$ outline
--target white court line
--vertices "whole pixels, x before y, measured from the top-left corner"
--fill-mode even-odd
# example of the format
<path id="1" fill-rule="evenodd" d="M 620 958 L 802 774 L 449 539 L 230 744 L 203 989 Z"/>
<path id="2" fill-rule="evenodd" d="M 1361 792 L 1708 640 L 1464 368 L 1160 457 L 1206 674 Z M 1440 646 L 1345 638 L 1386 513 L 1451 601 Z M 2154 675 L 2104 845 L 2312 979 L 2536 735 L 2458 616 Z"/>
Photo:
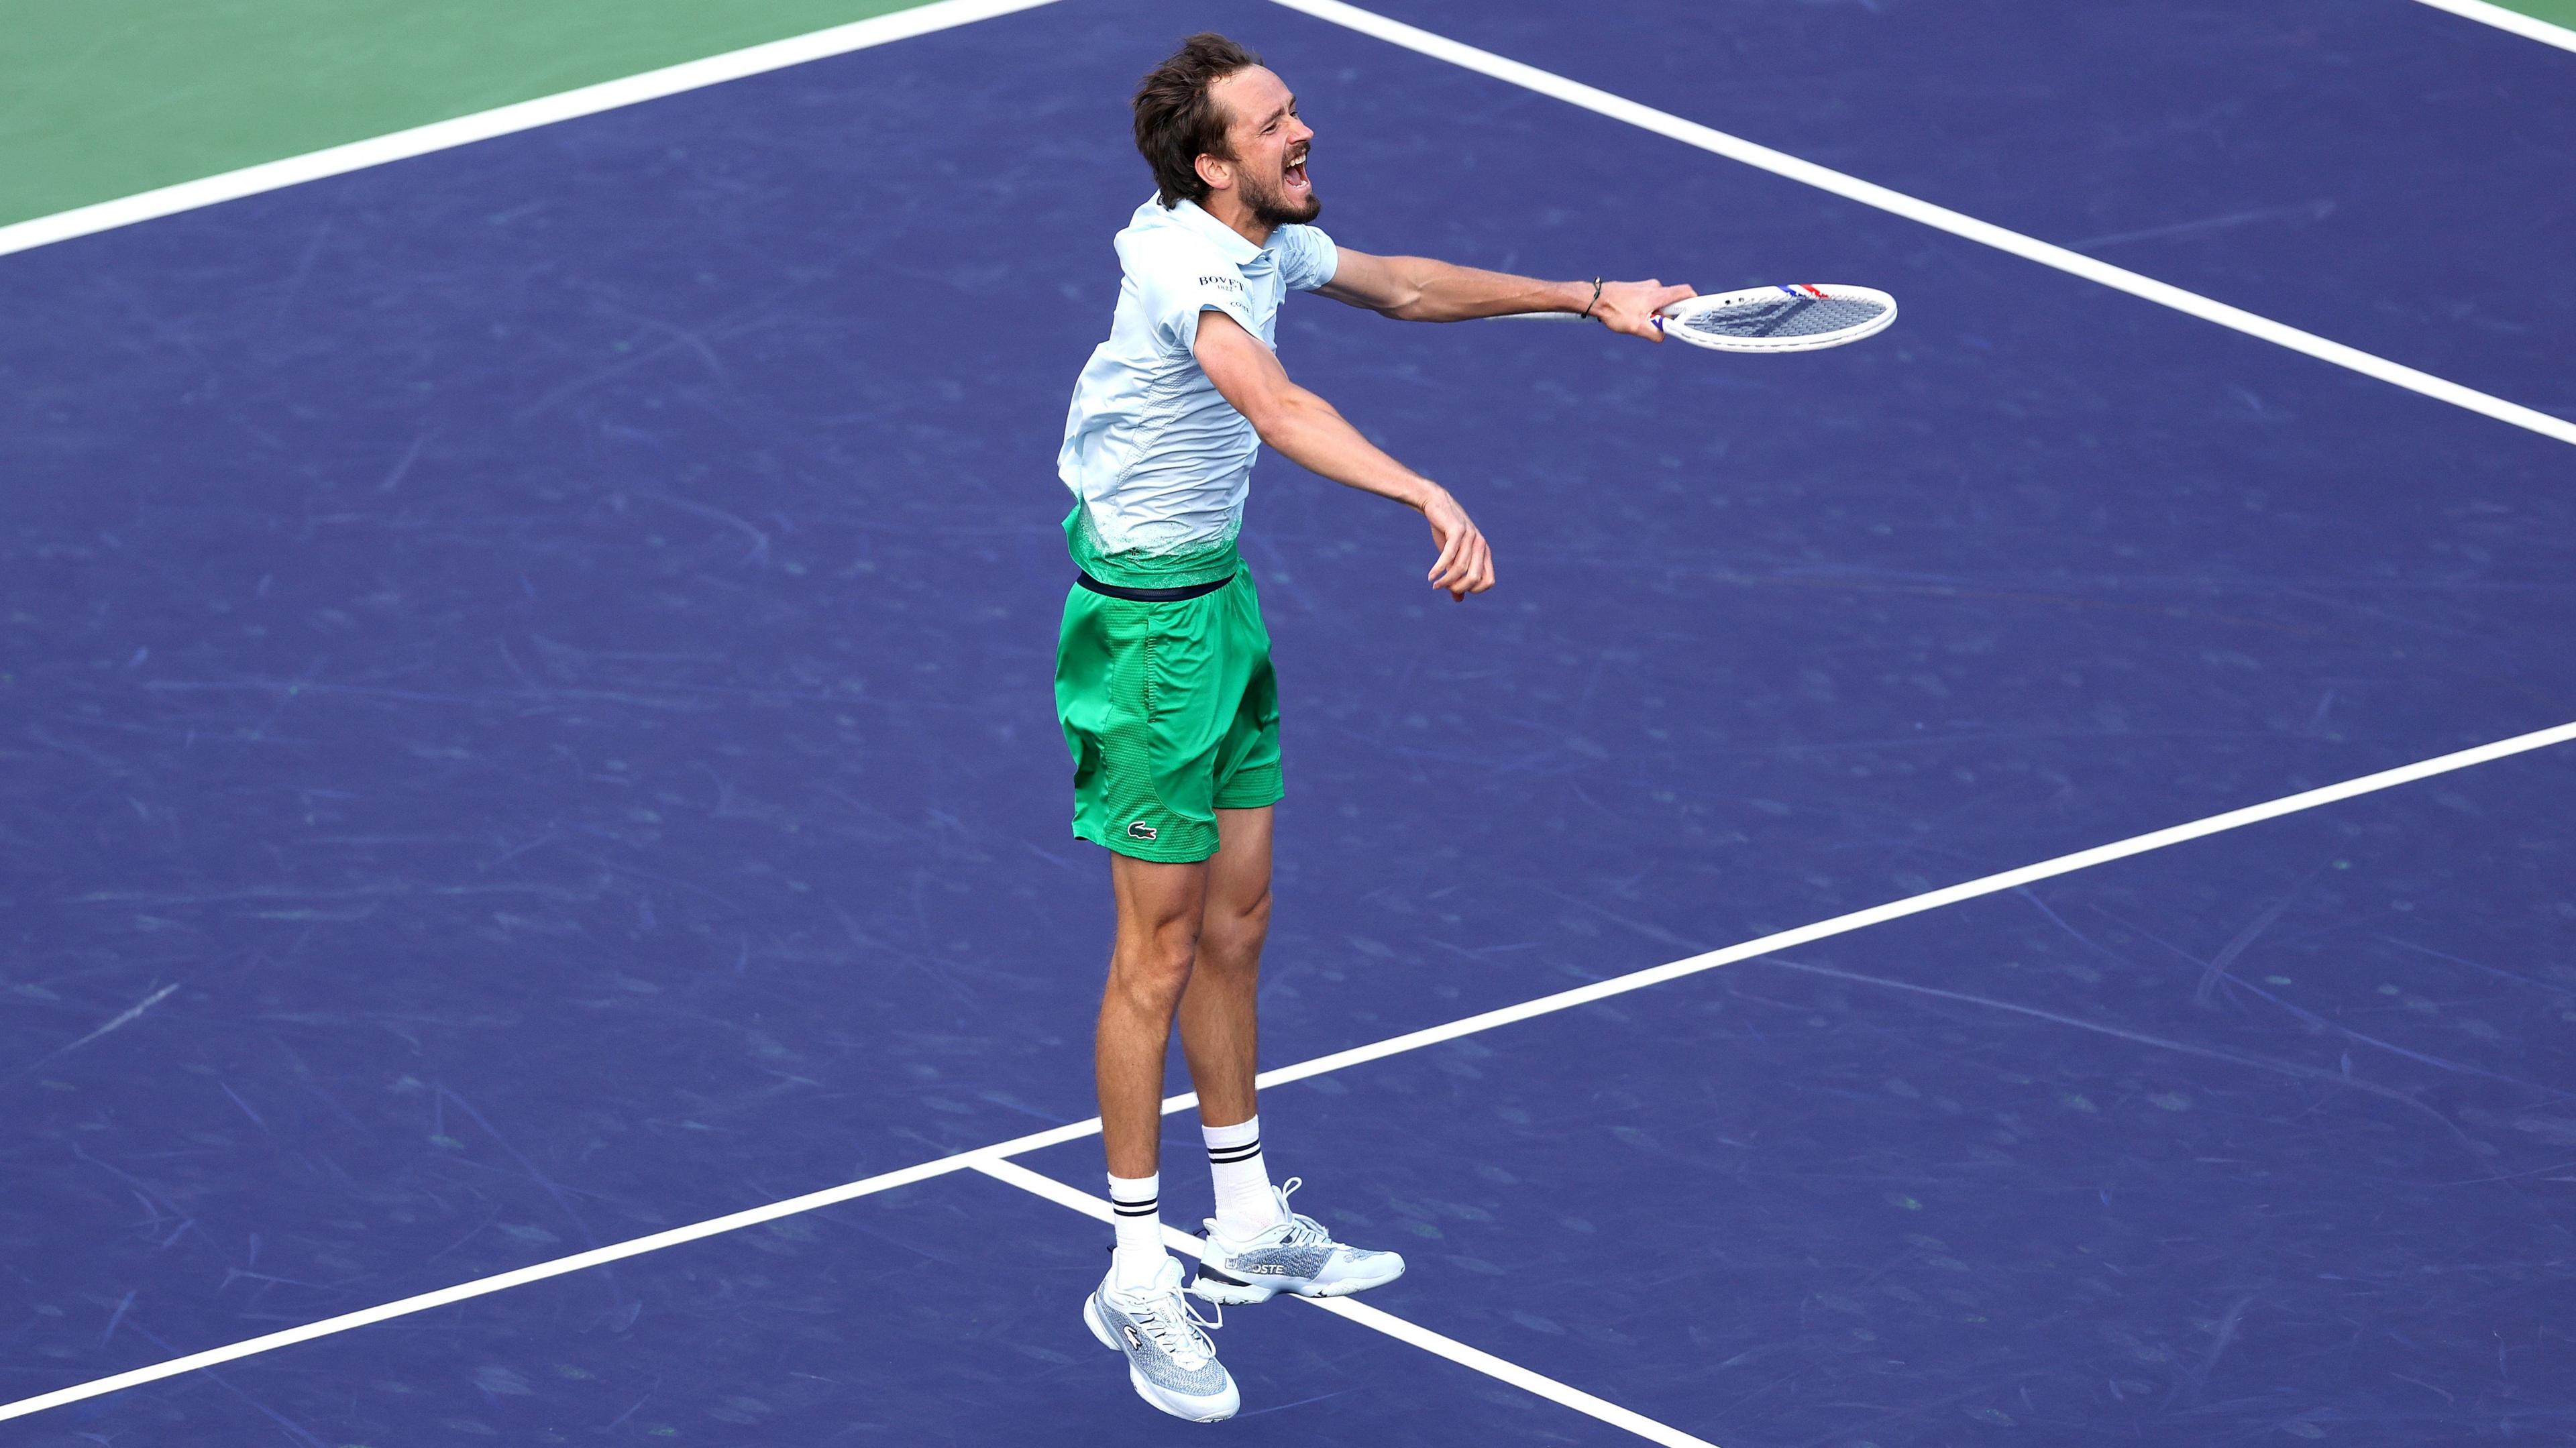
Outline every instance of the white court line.
<path id="1" fill-rule="evenodd" d="M 1337 0 L 1274 0 L 1274 3 L 1821 190 L 2112 288 L 2405 389 L 2567 443 L 2576 444 L 2576 422 L 2523 406 L 2064 248 L 1731 135 L 1562 76 L 1467 45 Z"/>
<path id="2" fill-rule="evenodd" d="M 834 1187 L 336 1316 L 1 1405 L 2 1421 L 397 1318 L 761 1224 L 938 1177 L 974 1165 L 985 1156 L 1029 1151 L 1098 1133 L 1098 1118 L 879 1174 Z"/>
<path id="3" fill-rule="evenodd" d="M 1707 1441 L 1399 1317 L 1345 1298 L 1294 1299 L 1354 1322 L 1668 1448 L 1718 1448 Z M 979 1172 L 1107 1223 L 1114 1221 L 1110 1202 L 1009 1161 L 988 1158 L 974 1163 Z M 1167 1245 L 1187 1256 L 1198 1256 L 1199 1240 L 1167 1224 L 1162 1230 Z"/>
<path id="4" fill-rule="evenodd" d="M 1757 956 L 1771 954 L 1876 925 L 2411 782 L 2576 739 L 2576 723 L 2569 723 L 2262 803 L 1872 907 L 1669 963 L 1260 1074 L 1258 1085 L 1281 1084 L 1615 996 Z"/>
<path id="5" fill-rule="evenodd" d="M 2564 50 L 2576 52 L 2576 31 L 2482 0 L 2417 0 L 2422 4 Z"/>
<path id="6" fill-rule="evenodd" d="M 1047 4 L 1054 0 L 938 0 L 918 7 L 362 140 L 201 178 L 0 227 L 0 256 L 331 176 L 576 118 Z"/>
<path id="7" fill-rule="evenodd" d="M 2574 740 L 2576 723 L 2568 723 L 2333 784 L 1761 937 L 1755 940 L 1261 1073 L 1257 1083 L 1268 1088 L 1578 1006 L 1740 961 L 2223 832 Z M 468 1282 L 0 1405 L 1 1421 L 310 1340 L 782 1218 L 1094 1135 L 1101 1125 L 1096 1117 L 879 1174 L 829 1189 Z M 1164 1114 L 1189 1108 L 1196 1098 L 1186 1094 L 1166 1099 Z"/>
<path id="8" fill-rule="evenodd" d="M 939 0 L 918 8 L 0 227 L 1 255 L 1048 4 L 1053 0 Z M 2057 248 L 1331 0 L 1277 0 L 1281 3 L 1701 147 L 2095 280 L 2562 440 L 2576 442 L 2576 426 Z M 1401 1053 L 1997 891 L 2575 738 L 2573 724 L 2467 750 L 1850 914 L 1695 957 L 1262 1073 L 1261 1085 L 1277 1085 Z M 1097 1117 L 873 1176 L 824 1190 L 478 1279 L 0 1405 L 1 1421 L 791 1216 L 974 1167 L 1010 1181 L 1008 1157 L 1097 1134 Z M 1317 1305 L 1663 1443 L 1701 1445 L 1701 1441 L 1359 1304 L 1342 1301 Z M 2527 34 L 2524 25 L 2485 17 L 2477 0 L 2421 0 Z M 2567 32 L 2529 21 L 2559 37 L 2532 36 L 2571 48 Z M 1166 1099 L 1166 1115 L 1195 1104 L 1186 1094 Z"/>

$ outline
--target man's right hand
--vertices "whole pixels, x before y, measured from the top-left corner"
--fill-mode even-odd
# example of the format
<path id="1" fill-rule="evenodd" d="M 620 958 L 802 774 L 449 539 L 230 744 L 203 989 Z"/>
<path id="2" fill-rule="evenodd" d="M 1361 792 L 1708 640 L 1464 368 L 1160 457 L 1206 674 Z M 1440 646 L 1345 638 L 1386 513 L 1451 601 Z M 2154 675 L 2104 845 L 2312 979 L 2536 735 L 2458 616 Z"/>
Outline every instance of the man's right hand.
<path id="1" fill-rule="evenodd" d="M 1441 551 L 1429 575 L 1430 583 L 1450 593 L 1454 601 L 1462 602 L 1468 594 L 1484 592 L 1495 585 L 1495 573 L 1490 546 L 1466 512 L 1445 489 L 1437 489 L 1421 505 L 1435 544 Z"/>
<path id="2" fill-rule="evenodd" d="M 1643 282 L 1613 282 L 1604 284 L 1593 310 L 1593 317 L 1612 331 L 1641 337 L 1657 343 L 1663 342 L 1665 333 L 1657 323 L 1657 315 L 1663 307 L 1696 295 L 1695 289 L 1685 285 L 1668 286 L 1651 279 Z"/>

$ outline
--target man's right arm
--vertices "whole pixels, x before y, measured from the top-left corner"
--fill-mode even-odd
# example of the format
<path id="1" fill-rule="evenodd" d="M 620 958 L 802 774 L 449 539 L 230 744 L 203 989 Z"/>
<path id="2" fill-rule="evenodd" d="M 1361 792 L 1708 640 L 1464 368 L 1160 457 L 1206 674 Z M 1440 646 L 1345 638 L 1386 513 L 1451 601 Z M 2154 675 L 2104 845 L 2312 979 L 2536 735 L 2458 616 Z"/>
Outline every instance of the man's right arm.
<path id="1" fill-rule="evenodd" d="M 1323 398 L 1291 382 L 1274 353 L 1226 313 L 1212 309 L 1200 312 L 1193 351 L 1216 389 L 1251 423 L 1263 442 L 1309 470 L 1334 481 L 1404 503 L 1424 514 L 1440 553 L 1429 579 L 1457 599 L 1492 588 L 1495 577 L 1490 547 L 1467 514 L 1443 488 L 1407 468 L 1363 437 Z"/>

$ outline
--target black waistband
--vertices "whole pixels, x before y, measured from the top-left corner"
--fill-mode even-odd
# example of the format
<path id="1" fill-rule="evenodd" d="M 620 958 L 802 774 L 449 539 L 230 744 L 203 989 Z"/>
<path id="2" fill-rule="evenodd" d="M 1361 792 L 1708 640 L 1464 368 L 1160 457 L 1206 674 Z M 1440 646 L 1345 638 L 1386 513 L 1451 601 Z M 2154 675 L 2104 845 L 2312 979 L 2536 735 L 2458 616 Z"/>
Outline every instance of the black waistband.
<path id="1" fill-rule="evenodd" d="M 1135 588 L 1104 583 L 1078 570 L 1077 585 L 1085 589 L 1106 596 L 1124 600 L 1150 602 L 1171 602 L 1199 598 L 1223 589 L 1233 581 L 1235 575 L 1205 583 L 1173 588 Z"/>

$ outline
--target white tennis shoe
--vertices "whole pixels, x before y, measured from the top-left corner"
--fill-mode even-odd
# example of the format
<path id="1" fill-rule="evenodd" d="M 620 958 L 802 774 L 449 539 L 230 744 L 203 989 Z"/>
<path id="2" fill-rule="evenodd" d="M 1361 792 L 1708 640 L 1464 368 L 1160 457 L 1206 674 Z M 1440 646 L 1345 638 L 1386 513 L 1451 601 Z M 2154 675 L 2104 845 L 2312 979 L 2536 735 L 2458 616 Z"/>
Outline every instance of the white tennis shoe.
<path id="1" fill-rule="evenodd" d="M 1282 1292 L 1309 1297 L 1341 1297 L 1395 1280 L 1406 1270 L 1400 1254 L 1362 1249 L 1333 1241 L 1328 1230 L 1312 1218 L 1291 1212 L 1287 1198 L 1303 1184 L 1294 1176 L 1273 1190 L 1282 1222 L 1244 1241 L 1224 1238 L 1215 1220 L 1206 1220 L 1199 1270 L 1189 1289 L 1206 1300 L 1229 1305 L 1260 1303 Z"/>
<path id="2" fill-rule="evenodd" d="M 1220 1324 L 1197 1316 L 1183 1297 L 1181 1263 L 1167 1256 L 1150 1287 L 1121 1292 L 1114 1287 L 1114 1271 L 1084 1303 L 1083 1320 L 1103 1346 L 1123 1351 L 1129 1363 L 1131 1384 L 1141 1398 L 1165 1413 L 1193 1421 L 1214 1422 L 1234 1416 L 1240 1403 L 1237 1388 L 1203 1329 Z"/>

